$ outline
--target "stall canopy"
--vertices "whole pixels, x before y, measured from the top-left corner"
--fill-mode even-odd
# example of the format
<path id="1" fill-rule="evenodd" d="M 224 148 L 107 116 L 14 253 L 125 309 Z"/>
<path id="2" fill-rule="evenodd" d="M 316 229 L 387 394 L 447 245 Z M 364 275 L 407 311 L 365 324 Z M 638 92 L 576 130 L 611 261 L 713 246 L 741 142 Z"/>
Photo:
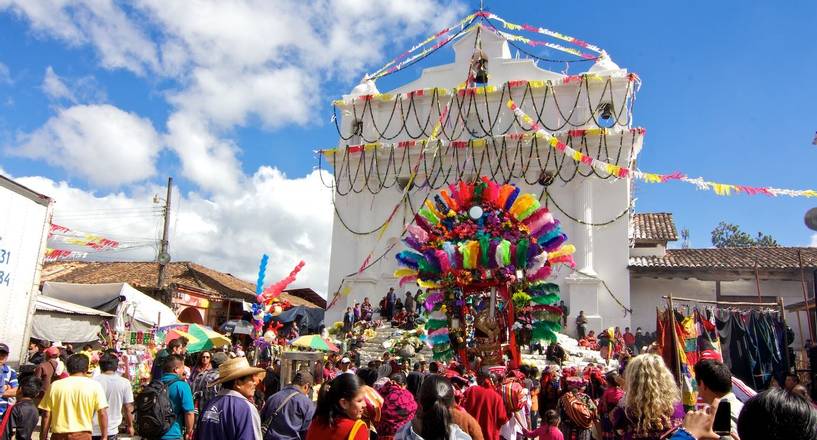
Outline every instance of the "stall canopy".
<path id="1" fill-rule="evenodd" d="M 294 321 L 297 322 L 300 331 L 305 333 L 310 332 L 315 332 L 319 331 L 324 322 L 324 315 L 325 311 L 321 309 L 301 306 L 297 306 L 283 312 L 277 316 L 272 317 L 273 320 L 286 324 Z"/>
<path id="2" fill-rule="evenodd" d="M 156 326 L 166 326 L 177 324 L 176 316 L 169 307 L 125 283 L 91 284 L 81 284 L 57 282 L 45 282 L 43 288 L 43 296 L 55 298 L 98 310 L 114 314 L 114 329 L 121 332 L 125 330 L 125 324 L 131 321 L 133 330 L 144 330 Z"/>
<path id="3" fill-rule="evenodd" d="M 103 321 L 114 317 L 114 315 L 59 299 L 40 295 L 37 299 L 32 324 L 31 337 L 41 340 L 80 343 L 96 341 Z"/>

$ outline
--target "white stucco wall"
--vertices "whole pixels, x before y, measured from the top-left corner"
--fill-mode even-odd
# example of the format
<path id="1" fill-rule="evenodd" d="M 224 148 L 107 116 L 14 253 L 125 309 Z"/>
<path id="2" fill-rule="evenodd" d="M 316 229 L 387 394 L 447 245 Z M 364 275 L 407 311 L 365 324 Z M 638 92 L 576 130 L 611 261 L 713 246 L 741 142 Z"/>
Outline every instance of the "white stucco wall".
<path id="1" fill-rule="evenodd" d="M 646 331 L 654 331 L 656 327 L 656 307 L 666 308 L 666 301 L 662 297 L 672 292 L 673 296 L 709 300 L 716 300 L 716 289 L 714 281 L 702 281 L 695 279 L 684 279 L 680 278 L 664 279 L 633 277 L 630 283 L 633 314 L 631 328 L 641 327 Z M 803 298 L 801 283 L 793 281 L 770 281 L 760 281 L 760 288 L 762 296 L 782 296 L 785 305 L 802 302 Z M 754 280 L 740 280 L 738 281 L 721 281 L 721 295 L 738 296 L 746 296 L 748 301 L 756 300 L 756 286 Z M 801 347 L 802 343 L 797 325 L 797 318 L 795 313 L 786 312 L 786 322 L 795 332 L 795 348 Z M 801 313 L 804 335 L 808 334 L 808 325 L 805 315 Z"/>
<path id="2" fill-rule="evenodd" d="M 375 234 L 357 235 L 346 229 L 362 232 L 376 230 L 387 217 L 401 196 L 401 188 L 396 186 L 374 194 L 367 190 L 336 197 L 335 202 L 340 218 L 336 215 L 333 226 L 332 251 L 330 262 L 329 301 L 335 292 L 348 290 L 326 314 L 327 324 L 341 319 L 346 308 L 368 296 L 375 306 L 390 287 L 395 287 L 402 299 L 404 290 L 417 291 L 416 283 L 398 289 L 393 273 L 397 266 L 394 255 L 406 247 L 400 242 L 383 258 L 362 274 L 346 278 L 343 288 L 339 288 L 342 279 L 356 272 L 369 252 L 374 260 L 400 238 L 403 225 L 411 221 L 409 206 L 401 206 L 396 218 L 380 241 Z M 630 280 L 627 266 L 629 253 L 628 216 L 624 216 L 614 223 L 593 229 L 593 269 L 608 285 L 624 304 L 629 304 Z M 539 69 L 531 60 L 512 60 L 503 44 L 487 45 L 482 46 L 489 56 L 490 84 L 500 88 L 505 81 L 558 79 L 564 75 Z M 592 181 L 593 198 L 591 220 L 598 223 L 606 222 L 622 213 L 630 204 L 629 179 L 604 179 L 589 177 Z M 421 78 L 394 91 L 399 93 L 421 88 L 436 87 L 452 88 L 464 82 L 471 53 L 462 48 L 473 48 L 473 35 L 459 41 L 455 48 L 458 52 L 454 63 L 425 70 Z M 625 130 L 618 134 L 608 134 L 603 148 L 599 137 L 588 138 L 588 154 L 606 161 L 614 161 L 618 156 L 620 165 L 628 166 L 631 156 L 637 155 L 641 147 L 641 135 Z M 566 183 L 558 179 L 549 188 L 552 196 L 564 211 L 573 217 L 581 217 L 584 207 L 577 204 L 577 194 L 586 178 L 577 176 Z M 583 298 L 582 303 L 596 309 L 587 311 L 607 326 L 624 322 L 623 311 L 603 288 L 599 287 L 595 298 Z M 377 138 L 371 118 L 382 128 L 386 126 L 394 103 L 371 101 L 373 118 L 364 117 L 364 139 Z M 612 92 L 618 106 L 630 86 L 625 69 L 603 73 L 612 76 Z M 513 115 L 500 100 L 499 94 L 488 95 L 488 108 L 493 112 L 498 108 L 499 127 L 507 127 L 513 120 Z M 355 116 L 363 113 L 364 103 L 341 105 L 341 128 L 348 134 Z M 562 289 L 562 296 L 571 307 L 568 333 L 574 333 L 573 318 L 579 311 L 571 302 L 565 278 L 570 273 L 563 268 L 555 277 Z M 551 206 L 551 210 L 559 220 L 571 244 L 580 232 L 580 226 Z M 578 86 L 570 85 L 555 89 L 561 101 L 573 104 Z M 420 120 L 425 121 L 429 111 L 436 111 L 436 106 L 430 105 L 430 97 L 416 99 Z M 416 209 L 430 190 L 421 187 L 413 189 L 409 194 L 411 205 Z M 381 160 L 381 171 L 385 174 L 390 150 L 383 148 L 368 151 L 367 161 L 375 153 Z M 564 123 L 554 108 L 546 107 L 543 118 L 550 124 Z M 587 97 L 570 120 L 585 121 L 592 110 L 586 107 Z M 590 85 L 591 102 L 598 102 L 605 87 L 603 81 Z M 516 177 L 513 181 L 525 192 L 539 194 L 542 190 L 541 184 L 528 185 Z M 541 171 L 538 163 L 531 161 L 526 176 L 529 181 L 535 181 Z M 574 161 L 566 159 L 561 176 L 571 176 L 575 168 Z M 470 177 L 475 174 L 471 157 L 460 158 Z M 350 185 L 344 172 L 338 179 L 338 186 L 345 191 Z M 419 130 L 416 120 L 409 118 L 406 125 L 415 133 Z M 349 157 L 353 176 L 360 154 Z M 543 143 L 538 148 L 543 159 L 551 148 Z M 395 143 L 409 138 L 404 133 L 387 142 Z M 413 158 L 419 155 L 419 146 L 409 149 Z M 421 168 L 416 181 L 421 183 L 426 179 Z M 521 151 L 527 158 L 531 147 L 528 143 Z M 406 165 L 400 174 L 407 178 L 410 172 Z M 359 172 L 357 186 L 362 186 L 363 173 Z M 444 168 L 451 166 L 450 157 L 445 157 Z M 531 115 L 533 111 L 529 104 L 522 108 Z M 339 147 L 343 148 L 351 142 L 340 140 Z M 583 164 L 579 169 L 585 174 L 590 170 Z M 554 169 L 552 161 L 547 169 Z M 576 128 L 568 125 L 563 130 Z M 585 127 L 595 127 L 592 122 Z M 465 117 L 478 117 L 474 114 Z"/>

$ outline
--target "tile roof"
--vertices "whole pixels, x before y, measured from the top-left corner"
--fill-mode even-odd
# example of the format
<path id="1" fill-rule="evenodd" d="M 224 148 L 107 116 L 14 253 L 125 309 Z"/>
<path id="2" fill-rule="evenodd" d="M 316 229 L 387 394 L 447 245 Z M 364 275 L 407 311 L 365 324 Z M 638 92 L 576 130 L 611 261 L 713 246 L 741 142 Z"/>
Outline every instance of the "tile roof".
<path id="1" fill-rule="evenodd" d="M 676 241 L 678 236 L 675 225 L 673 220 L 672 213 L 635 213 L 633 216 L 633 225 L 632 238 L 637 241 Z"/>
<path id="2" fill-rule="evenodd" d="M 284 290 L 284 292 L 290 295 L 298 297 L 317 305 L 322 308 L 326 310 L 327 304 L 327 300 L 321 296 L 311 288 L 294 288 Z"/>
<path id="3" fill-rule="evenodd" d="M 41 281 L 53 281 L 92 284 L 126 282 L 139 290 L 155 290 L 158 273 L 158 262 L 112 262 L 58 261 L 44 264 Z M 198 290 L 207 294 L 252 302 L 255 298 L 255 284 L 240 279 L 230 274 L 217 271 L 192 262 L 171 262 L 167 267 L 165 284 Z M 282 296 L 296 306 L 320 307 L 308 300 L 284 293 Z"/>
<path id="4" fill-rule="evenodd" d="M 736 270 L 743 269 L 754 270 L 756 261 L 759 270 L 795 270 L 799 268 L 797 251 L 801 252 L 804 268 L 817 268 L 817 248 L 811 247 L 747 247 L 743 248 L 674 249 L 667 249 L 665 256 L 633 256 L 629 258 L 629 268 L 638 271 L 647 271 L 651 269 L 704 270 Z"/>

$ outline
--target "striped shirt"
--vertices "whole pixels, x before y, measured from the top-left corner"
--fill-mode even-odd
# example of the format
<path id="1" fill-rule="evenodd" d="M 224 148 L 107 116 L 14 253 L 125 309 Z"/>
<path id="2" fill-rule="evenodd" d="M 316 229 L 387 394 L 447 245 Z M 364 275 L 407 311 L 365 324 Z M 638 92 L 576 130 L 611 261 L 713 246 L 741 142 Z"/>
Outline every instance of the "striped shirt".
<path id="1" fill-rule="evenodd" d="M 18 388 L 18 381 L 17 372 L 12 368 L 5 364 L 0 367 L 0 390 L 4 392 L 9 389 Z M 10 403 L 13 403 L 13 398 L 2 397 L 0 393 L 0 416 L 3 416 Z"/>

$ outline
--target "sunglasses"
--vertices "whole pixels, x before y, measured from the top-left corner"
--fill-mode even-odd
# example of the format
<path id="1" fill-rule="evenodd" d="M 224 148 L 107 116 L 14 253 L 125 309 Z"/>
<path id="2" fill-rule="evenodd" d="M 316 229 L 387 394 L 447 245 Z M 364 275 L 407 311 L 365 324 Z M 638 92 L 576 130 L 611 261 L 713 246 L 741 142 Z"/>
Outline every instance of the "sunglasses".
<path id="1" fill-rule="evenodd" d="M 201 357 L 207 359 L 208 359 L 212 356 L 206 355 L 204 356 Z"/>

